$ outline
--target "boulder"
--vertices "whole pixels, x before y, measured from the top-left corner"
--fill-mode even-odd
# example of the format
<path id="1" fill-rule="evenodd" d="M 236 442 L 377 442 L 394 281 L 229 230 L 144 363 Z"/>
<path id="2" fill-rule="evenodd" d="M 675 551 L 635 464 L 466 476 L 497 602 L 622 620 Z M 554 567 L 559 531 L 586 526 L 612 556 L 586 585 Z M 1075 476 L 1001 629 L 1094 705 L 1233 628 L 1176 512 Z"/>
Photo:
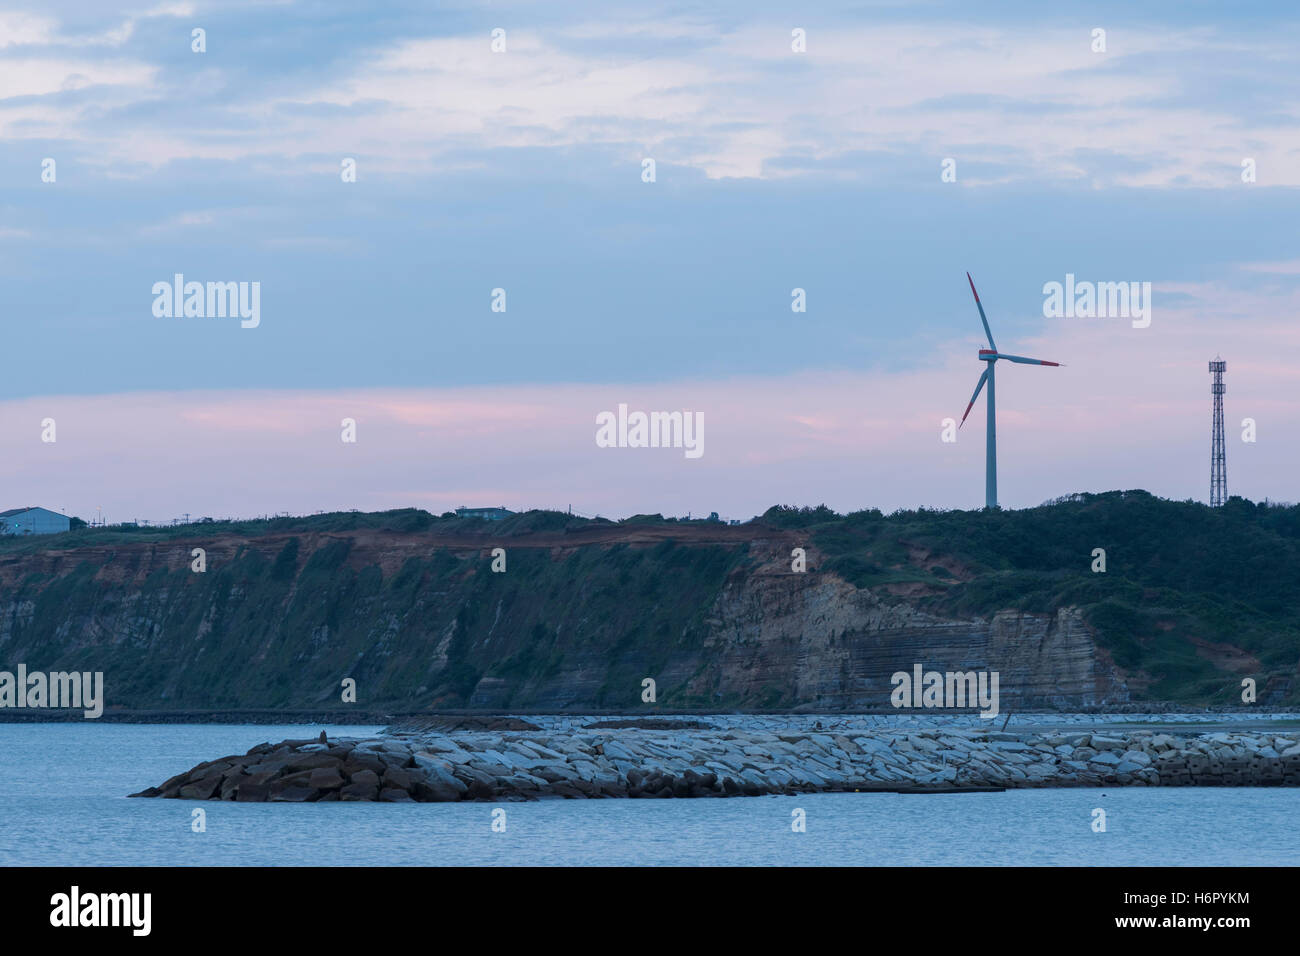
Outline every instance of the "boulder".
<path id="1" fill-rule="evenodd" d="M 413 754 L 409 750 L 404 749 L 397 751 L 384 751 L 377 754 L 378 758 L 384 765 L 386 769 L 402 769 L 414 766 Z"/>
<path id="2" fill-rule="evenodd" d="M 228 772 L 222 781 L 219 794 L 221 800 L 226 801 L 233 801 L 239 787 L 247 778 L 241 773 Z"/>
<path id="3" fill-rule="evenodd" d="M 204 777 L 203 779 L 186 784 L 179 789 L 179 795 L 181 799 L 194 800 L 207 800 L 217 793 L 222 781 L 222 774 L 218 772 Z"/>
<path id="4" fill-rule="evenodd" d="M 413 787 L 415 780 L 414 775 L 406 770 L 395 767 L 390 767 L 383 773 L 382 784 L 384 789 L 397 789 L 408 791 Z"/>
<path id="5" fill-rule="evenodd" d="M 282 775 L 284 766 L 280 766 L 268 769 L 263 769 L 259 764 L 259 768 L 255 768 L 245 776 L 244 783 L 250 783 L 254 785 L 259 785 L 268 784 Z"/>
<path id="6" fill-rule="evenodd" d="M 459 793 L 465 793 L 468 789 L 467 785 L 453 774 L 449 765 L 440 760 L 421 754 L 415 754 L 416 768 L 432 785 L 451 788 Z M 552 782 L 549 777 L 542 777 L 542 783 Z"/>
<path id="7" fill-rule="evenodd" d="M 342 765 L 342 772 L 350 777 L 363 770 L 368 770 L 378 775 L 383 773 L 387 765 L 375 755 L 357 748 L 350 753 L 347 759 Z"/>
<path id="8" fill-rule="evenodd" d="M 271 781 L 271 789 L 273 794 L 288 787 L 304 787 L 309 786 L 312 775 L 317 771 L 314 770 L 305 770 L 283 776 Z"/>
<path id="9" fill-rule="evenodd" d="M 362 769 L 350 775 L 350 783 L 373 787 L 377 790 L 379 786 L 380 780 L 379 774 L 369 769 Z"/>
<path id="10" fill-rule="evenodd" d="M 414 785 L 412 792 L 416 800 L 422 802 L 453 802 L 459 800 L 468 789 L 458 790 L 447 786 L 440 781 L 432 780 L 417 780 Z"/>
<path id="11" fill-rule="evenodd" d="M 346 785 L 338 791 L 340 800 L 347 801 L 375 801 L 379 792 L 378 783 L 354 782 Z"/>
<path id="12" fill-rule="evenodd" d="M 307 786 L 319 790 L 336 790 L 344 785 L 345 781 L 336 768 L 318 768 L 311 771 Z"/>
<path id="13" fill-rule="evenodd" d="M 340 763 L 339 759 L 324 752 L 318 753 L 308 753 L 304 755 L 297 755 L 285 763 L 286 772 L 292 773 L 326 767 L 337 767 Z"/>

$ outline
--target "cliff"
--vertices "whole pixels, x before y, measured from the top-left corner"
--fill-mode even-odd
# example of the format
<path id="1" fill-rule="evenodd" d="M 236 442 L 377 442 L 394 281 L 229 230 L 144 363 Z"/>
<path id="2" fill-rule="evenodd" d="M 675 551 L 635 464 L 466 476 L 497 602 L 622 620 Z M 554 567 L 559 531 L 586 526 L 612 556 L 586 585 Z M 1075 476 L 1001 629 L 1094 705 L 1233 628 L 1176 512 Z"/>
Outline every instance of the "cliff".
<path id="1" fill-rule="evenodd" d="M 889 708 L 890 676 L 899 670 L 999 670 L 1002 710 L 1239 703 L 1243 675 L 1257 680 L 1261 704 L 1294 704 L 1298 627 L 1294 590 L 1264 600 L 1253 595 L 1276 576 L 1300 580 L 1294 508 L 1235 514 L 1128 493 L 1081 498 L 1024 511 L 832 515 L 824 509 L 776 509 L 746 525 L 665 521 L 654 516 L 617 524 L 537 511 L 494 523 L 409 511 L 135 530 L 94 529 L 0 544 L 0 669 L 104 671 L 108 709 L 338 708 L 344 678 L 356 680 L 357 704 L 367 710 L 465 709 L 502 711 L 799 709 L 824 711 Z M 1216 544 L 1221 558 L 1265 562 L 1266 571 L 1234 565 L 1219 579 L 1179 570 L 1189 559 L 1176 540 L 1136 544 L 1153 522 L 1188 548 Z M 1109 548 L 1106 572 L 1091 570 L 1093 546 Z M 656 681 L 657 704 L 642 703 L 642 681 Z M 792 571 L 792 551 L 804 548 L 808 570 Z M 206 551 L 206 571 L 191 570 L 193 548 Z M 492 571 L 494 548 L 504 549 L 505 572 Z M 1177 531 L 1175 518 L 1191 520 L 1197 529 Z"/>

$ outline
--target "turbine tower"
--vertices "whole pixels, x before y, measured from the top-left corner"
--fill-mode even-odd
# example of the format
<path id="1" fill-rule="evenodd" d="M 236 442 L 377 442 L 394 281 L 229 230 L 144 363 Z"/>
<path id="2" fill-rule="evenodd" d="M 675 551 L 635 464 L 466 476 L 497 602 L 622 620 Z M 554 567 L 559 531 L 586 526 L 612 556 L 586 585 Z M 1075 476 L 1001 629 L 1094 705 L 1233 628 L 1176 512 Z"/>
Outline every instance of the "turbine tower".
<path id="1" fill-rule="evenodd" d="M 1213 397 L 1213 416 L 1211 462 L 1210 503 L 1212 507 L 1222 506 L 1227 499 L 1226 482 L 1226 466 L 1223 403 L 1224 391 L 1223 376 L 1226 369 L 1226 362 L 1216 355 L 1216 360 L 1209 361 L 1209 371 L 1214 375 L 1211 390 Z"/>
<path id="2" fill-rule="evenodd" d="M 987 384 L 986 463 L 986 508 L 992 509 L 998 507 L 997 496 L 995 387 L 995 364 L 999 359 L 1015 363 L 1059 367 L 1061 363 L 999 353 L 992 337 L 985 313 L 969 273 L 966 273 L 970 284 L 990 348 L 978 350 L 978 358 L 988 365 L 980 378 L 959 426 L 964 423 L 982 388 Z"/>

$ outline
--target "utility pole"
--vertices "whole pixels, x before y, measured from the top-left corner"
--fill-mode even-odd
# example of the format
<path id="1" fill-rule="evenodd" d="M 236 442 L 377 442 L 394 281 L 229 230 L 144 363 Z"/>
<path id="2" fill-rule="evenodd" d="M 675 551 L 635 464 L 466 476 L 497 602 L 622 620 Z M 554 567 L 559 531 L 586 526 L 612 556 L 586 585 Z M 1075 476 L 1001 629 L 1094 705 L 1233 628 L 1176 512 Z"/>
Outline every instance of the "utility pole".
<path id="1" fill-rule="evenodd" d="M 1209 370 L 1213 377 L 1211 391 L 1213 398 L 1213 417 L 1211 459 L 1210 503 L 1211 507 L 1221 507 L 1227 499 L 1223 397 L 1225 390 L 1223 376 L 1226 370 L 1226 362 L 1217 356 L 1215 360 L 1209 362 Z"/>

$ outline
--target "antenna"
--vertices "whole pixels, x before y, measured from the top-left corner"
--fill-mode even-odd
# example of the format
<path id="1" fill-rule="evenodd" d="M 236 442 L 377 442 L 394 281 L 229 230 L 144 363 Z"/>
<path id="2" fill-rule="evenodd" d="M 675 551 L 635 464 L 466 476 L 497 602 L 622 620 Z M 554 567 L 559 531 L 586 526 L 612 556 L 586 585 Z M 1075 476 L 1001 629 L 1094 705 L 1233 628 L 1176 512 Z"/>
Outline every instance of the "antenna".
<path id="1" fill-rule="evenodd" d="M 1210 507 L 1221 507 L 1227 499 L 1223 398 L 1226 389 L 1222 379 L 1226 369 L 1226 362 L 1216 355 L 1216 359 L 1208 363 L 1209 370 L 1213 377 L 1211 392 L 1213 399 L 1212 443 L 1210 461 Z"/>

